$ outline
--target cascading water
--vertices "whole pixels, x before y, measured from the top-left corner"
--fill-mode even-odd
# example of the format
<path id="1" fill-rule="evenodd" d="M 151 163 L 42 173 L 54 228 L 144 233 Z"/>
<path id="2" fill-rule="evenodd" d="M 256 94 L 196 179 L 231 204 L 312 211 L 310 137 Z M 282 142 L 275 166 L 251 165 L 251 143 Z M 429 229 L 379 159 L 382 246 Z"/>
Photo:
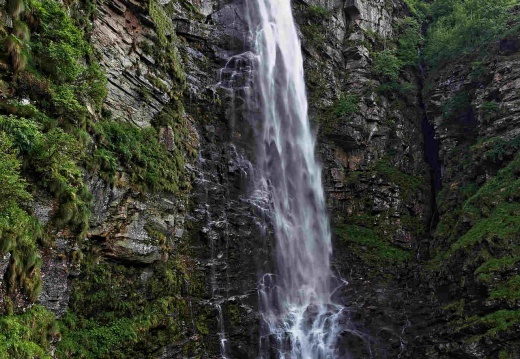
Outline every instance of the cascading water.
<path id="1" fill-rule="evenodd" d="M 344 332 L 355 333 L 348 320 L 349 314 L 346 308 L 331 302 L 331 282 L 332 274 L 330 269 L 331 239 L 321 180 L 321 170 L 314 156 L 314 141 L 308 120 L 308 107 L 305 87 L 301 47 L 293 19 L 290 0 L 247 0 L 248 18 L 251 31 L 253 46 L 252 82 L 254 87 L 249 102 L 249 117 L 257 139 L 255 178 L 255 191 L 269 194 L 270 214 L 276 238 L 276 273 L 264 275 L 259 284 L 261 310 L 265 326 L 260 346 L 262 358 L 320 359 L 347 358 L 348 354 L 337 345 Z"/>

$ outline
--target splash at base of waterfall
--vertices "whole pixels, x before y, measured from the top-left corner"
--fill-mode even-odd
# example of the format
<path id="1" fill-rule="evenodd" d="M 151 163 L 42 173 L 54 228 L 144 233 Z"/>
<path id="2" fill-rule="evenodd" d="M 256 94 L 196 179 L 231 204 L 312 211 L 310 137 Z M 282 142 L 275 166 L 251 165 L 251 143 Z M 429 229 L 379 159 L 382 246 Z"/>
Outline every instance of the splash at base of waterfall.
<path id="1" fill-rule="evenodd" d="M 347 336 L 357 338 L 359 342 L 364 342 L 370 351 L 370 338 L 364 333 L 356 328 L 351 319 L 353 312 L 348 308 L 339 304 L 335 304 L 332 300 L 322 301 L 317 297 L 315 302 L 305 303 L 272 303 L 272 297 L 279 289 L 275 283 L 276 276 L 272 274 L 265 274 L 259 283 L 260 302 L 264 305 L 262 315 L 264 323 L 264 334 L 260 341 L 260 359 L 272 358 L 285 359 L 355 359 L 348 353 L 348 348 L 345 344 Z M 349 283 L 343 281 L 339 287 L 335 289 L 333 293 Z M 308 294 L 308 288 L 302 288 L 303 293 Z"/>

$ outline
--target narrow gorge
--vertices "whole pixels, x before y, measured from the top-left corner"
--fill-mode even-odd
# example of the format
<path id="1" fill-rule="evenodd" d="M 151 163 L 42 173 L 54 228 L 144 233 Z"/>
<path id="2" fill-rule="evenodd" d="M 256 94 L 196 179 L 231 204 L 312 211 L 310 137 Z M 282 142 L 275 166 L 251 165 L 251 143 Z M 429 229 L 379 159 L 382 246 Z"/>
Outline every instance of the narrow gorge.
<path id="1" fill-rule="evenodd" d="M 0 0 L 0 243 L 0 358 L 361 359 L 365 358 L 512 359 L 520 358 L 520 53 L 520 4 L 513 0 L 145 0 Z"/>

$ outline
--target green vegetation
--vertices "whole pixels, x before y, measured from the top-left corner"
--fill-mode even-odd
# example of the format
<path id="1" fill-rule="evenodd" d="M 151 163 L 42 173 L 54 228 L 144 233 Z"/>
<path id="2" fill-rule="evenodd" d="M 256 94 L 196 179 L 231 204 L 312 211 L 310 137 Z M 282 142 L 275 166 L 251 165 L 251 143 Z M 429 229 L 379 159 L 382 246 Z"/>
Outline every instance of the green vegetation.
<path id="1" fill-rule="evenodd" d="M 503 299 L 508 301 L 514 304 L 520 299 L 520 275 L 516 275 L 508 279 L 508 281 L 503 284 L 498 285 L 493 288 L 490 293 L 490 299 Z"/>
<path id="2" fill-rule="evenodd" d="M 316 21 L 320 21 L 328 18 L 332 15 L 331 14 L 329 10 L 321 6 L 318 5 L 308 6 L 308 15 L 310 19 Z"/>
<path id="3" fill-rule="evenodd" d="M 153 191 L 163 191 L 175 193 L 183 186 L 185 190 L 187 185 L 183 181 L 184 160 L 182 151 L 177 150 L 174 157 L 158 139 L 158 132 L 153 128 L 142 129 L 129 124 L 106 121 L 95 124 L 95 130 L 100 137 L 100 147 L 95 153 L 94 163 L 108 181 L 114 183 L 116 163 L 124 165 L 131 176 L 130 181 L 142 190 Z"/>
<path id="4" fill-rule="evenodd" d="M 300 17 L 303 21 L 300 27 L 305 38 L 314 46 L 318 48 L 322 48 L 326 40 L 327 30 L 326 26 L 331 15 L 330 11 L 321 6 L 310 6 L 302 4 L 300 8 L 302 12 Z"/>
<path id="5" fill-rule="evenodd" d="M 32 300 L 36 300 L 41 288 L 40 267 L 41 261 L 38 255 L 37 242 L 42 236 L 41 225 L 23 209 L 26 202 L 31 201 L 31 196 L 27 191 L 27 183 L 21 176 L 20 170 L 22 165 L 11 140 L 4 132 L 0 131 L 0 196 L 3 200 L 0 204 L 0 254 L 11 253 L 7 277 L 7 288 L 11 294 L 17 288 L 23 289 Z"/>
<path id="6" fill-rule="evenodd" d="M 458 182 L 442 190 L 450 201 L 440 203 L 441 208 L 452 208 L 449 212 L 443 214 L 435 235 L 438 243 L 446 242 L 446 249 L 439 248 L 436 256 L 430 263 L 430 269 L 453 271 L 454 266 L 460 265 L 473 275 L 479 284 L 487 289 L 489 300 L 509 306 L 514 305 L 520 300 L 520 277 L 514 270 L 520 261 L 520 248 L 517 241 L 520 230 L 520 179 L 517 172 L 520 165 L 518 137 L 512 140 L 490 139 L 479 142 L 468 150 L 473 158 L 504 167 L 497 174 L 479 187 L 467 182 L 462 171 Z M 474 316 L 463 320 L 463 328 L 470 326 L 485 330 L 484 336 L 494 336 L 501 332 L 510 330 L 518 319 L 518 313 L 513 311 L 500 310 L 480 317 Z"/>
<path id="7" fill-rule="evenodd" d="M 500 333 L 509 330 L 518 325 L 520 321 L 520 310 L 500 310 L 482 317 L 472 317 L 467 320 L 465 326 L 474 325 L 481 325 L 486 326 L 487 330 L 485 335 L 494 337 Z"/>
<path id="8" fill-rule="evenodd" d="M 106 262 L 93 253 L 87 253 L 81 276 L 74 281 L 74 289 L 70 302 L 70 310 L 59 323 L 62 340 L 57 345 L 57 356 L 91 359 L 104 357 L 119 358 L 140 357 L 172 342 L 180 342 L 187 339 L 183 334 L 189 325 L 189 331 L 204 335 L 208 333 L 206 325 L 208 312 L 196 312 L 187 299 L 178 295 L 183 292 L 192 296 L 199 295 L 201 279 L 193 272 L 192 263 L 179 253 L 172 253 L 171 247 L 165 249 L 173 257 L 154 266 L 153 275 L 146 280 L 142 279 L 143 268 Z M 191 283 L 189 293 L 186 284 Z"/>
<path id="9" fill-rule="evenodd" d="M 388 158 L 383 158 L 376 162 L 374 173 L 380 175 L 389 181 L 397 185 L 403 193 L 403 198 L 408 198 L 417 192 L 417 191 L 425 186 L 425 182 L 422 178 L 407 174 L 401 171 L 396 167 L 390 163 Z"/>
<path id="10" fill-rule="evenodd" d="M 3 67 L 0 76 L 2 83 L 11 86 L 8 90 L 14 98 L 28 98 L 31 104 L 8 100 L 0 100 L 0 133 L 1 141 L 0 178 L 2 197 L 8 199 L 0 205 L 0 231 L 2 239 L 0 247 L 1 254 L 10 253 L 8 288 L 10 295 L 20 288 L 33 302 L 37 298 L 41 286 L 38 244 L 46 245 L 50 239 L 48 227 L 44 227 L 30 214 L 31 191 L 45 191 L 53 195 L 57 202 L 48 225 L 58 229 L 68 229 L 71 236 L 81 239 L 86 235 L 90 213 L 89 209 L 91 198 L 83 182 L 83 174 L 79 166 L 85 152 L 88 136 L 85 131 L 88 115 L 87 104 L 98 110 L 105 95 L 105 79 L 96 64 L 89 65 L 92 51 L 83 33 L 67 13 L 63 5 L 54 0 L 32 1 L 11 0 L 7 5 L 8 12 L 13 18 L 13 29 L 0 31 L 0 41 L 6 45 L 5 50 L 0 52 L 0 61 L 10 64 L 11 74 L 8 66 Z"/>
<path id="11" fill-rule="evenodd" d="M 421 34 L 421 27 L 419 23 L 415 18 L 408 17 L 398 22 L 398 45 L 396 53 L 396 56 L 402 66 L 410 66 L 414 67 L 418 66 L 420 58 L 419 57 L 419 49 L 424 39 Z"/>
<path id="12" fill-rule="evenodd" d="M 335 125 L 348 120 L 349 117 L 359 112 L 360 108 L 360 97 L 356 95 L 348 93 L 343 93 L 333 104 L 323 109 L 317 117 L 320 126 L 322 126 L 322 132 L 331 133 L 334 129 Z"/>
<path id="13" fill-rule="evenodd" d="M 491 2 L 484 0 L 435 0 L 429 8 L 422 7 L 431 22 L 428 30 L 425 51 L 425 59 L 429 66 L 436 67 L 459 56 L 479 50 L 483 50 L 488 44 L 505 36 L 511 31 L 507 24 L 510 14 L 509 9 L 517 2 L 513 0 L 498 0 Z"/>
<path id="14" fill-rule="evenodd" d="M 376 75 L 384 76 L 388 78 L 393 81 L 397 80 L 399 76 L 399 73 L 402 67 L 402 63 L 398 58 L 395 50 L 391 50 L 387 49 L 375 54 L 374 59 L 374 63 L 373 68 Z"/>
<path id="15" fill-rule="evenodd" d="M 387 48 L 386 45 L 384 50 L 373 53 L 373 72 L 380 77 L 382 84 L 376 88 L 376 93 L 391 95 L 397 93 L 404 95 L 411 94 L 415 88 L 414 84 L 407 82 L 399 81 L 401 71 L 406 67 L 417 67 L 419 64 L 419 49 L 423 41 L 419 22 L 411 17 L 407 17 L 399 21 L 395 26 L 396 36 L 398 40 L 396 44 Z"/>
<path id="16" fill-rule="evenodd" d="M 2 177 L 0 177 L 0 196 L 2 200 L 0 204 L 0 209 L 3 209 L 13 203 L 20 203 L 31 199 L 31 195 L 26 191 L 26 181 L 20 176 L 21 162 L 17 155 L 17 151 L 13 148 L 13 144 L 9 137 L 4 132 L 0 132 L 0 173 L 2 173 Z"/>
<path id="17" fill-rule="evenodd" d="M 481 106 L 481 110 L 486 117 L 491 117 L 500 112 L 500 107 L 499 103 L 493 101 L 491 102 L 484 101 Z"/>
<path id="18" fill-rule="evenodd" d="M 422 21 L 426 20 L 427 15 L 430 13 L 430 6 L 431 6 L 429 1 L 421 0 L 405 0 L 403 1 L 407 4 L 411 11 L 414 16 L 418 19 Z"/>
<path id="19" fill-rule="evenodd" d="M 83 31 L 78 27 L 59 2 L 52 0 L 29 1 L 29 10 L 33 18 L 31 47 L 38 56 L 31 61 L 32 67 L 24 78 L 27 83 L 27 93 L 40 107 L 46 114 L 57 120 L 58 125 L 68 130 L 75 128 L 85 128 L 87 117 L 87 102 L 100 111 L 102 101 L 106 94 L 106 80 L 94 59 L 90 64 L 85 64 L 85 59 L 92 59 L 93 52 L 90 46 L 86 41 Z"/>
<path id="20" fill-rule="evenodd" d="M 397 264 L 410 259 L 412 254 L 408 251 L 395 246 L 383 239 L 384 237 L 372 229 L 356 225 L 343 225 L 334 229 L 335 233 L 344 241 L 349 242 L 349 250 L 351 250 L 363 260 L 367 265 L 378 266 L 382 263 L 391 264 Z"/>
<path id="21" fill-rule="evenodd" d="M 490 159 L 494 162 L 499 162 L 503 160 L 507 156 L 517 152 L 520 148 L 520 135 L 511 140 L 507 141 L 501 138 L 492 139 L 483 144 L 487 149 L 483 155 L 486 159 Z"/>
<path id="22" fill-rule="evenodd" d="M 6 5 L 6 13 L 12 18 L 12 28 L 8 32 L 2 24 L 0 35 L 2 32 L 6 37 L 0 39 L 4 46 L 11 63 L 13 70 L 13 79 L 16 79 L 20 71 L 23 71 L 27 67 L 28 55 L 30 47 L 28 42 L 29 38 L 29 30 L 26 24 L 20 19 L 25 10 L 25 4 L 23 0 L 9 0 Z"/>
<path id="23" fill-rule="evenodd" d="M 11 254 L 4 284 L 6 293 L 0 313 L 8 313 L 0 318 L 0 358 L 50 358 L 51 340 L 57 357 L 99 358 L 104 357 L 119 358 L 140 357 L 176 341 L 197 355 L 201 353 L 199 340 L 185 337 L 184 333 L 208 335 L 208 312 L 195 310 L 186 296 L 201 295 L 202 280 L 195 275 L 184 244 L 176 242 L 175 253 L 172 247 L 173 238 L 151 226 L 146 227 L 153 241 L 162 251 L 164 262 L 154 264 L 152 279 L 139 281 L 144 268 L 105 262 L 96 254 L 101 250 L 93 243 L 82 241 L 87 232 L 92 197 L 85 188 L 83 167 L 98 174 L 111 184 L 119 184 L 126 180 L 130 186 L 141 191 L 163 191 L 177 194 L 190 188 L 184 174 L 184 152 L 193 157 L 197 151 L 186 144 L 190 135 L 182 101 L 187 81 L 177 49 L 178 40 L 171 20 L 176 2 L 165 6 L 150 0 L 149 11 L 155 23 L 158 36 L 152 50 L 159 70 L 172 74 L 176 80 L 172 90 L 159 85 L 160 80 L 152 73 L 147 78 L 174 99 L 153 122 L 154 128 L 141 129 L 129 124 L 110 121 L 108 112 L 101 109 L 106 92 L 106 79 L 97 63 L 96 54 L 88 42 L 90 25 L 96 4 L 92 2 L 61 2 L 54 0 L 10 0 L 8 5 L 19 4 L 13 29 L 0 25 L 0 42 L 5 45 L 0 52 L 0 91 L 13 99 L 0 101 L 0 255 Z M 15 305 L 26 298 L 35 302 L 41 290 L 40 256 L 58 233 L 80 247 L 70 254 L 71 262 L 81 265 L 81 277 L 74 280 L 69 312 L 60 321 L 40 306 L 33 306 L 23 315 Z M 54 198 L 50 221 L 43 226 L 32 214 L 32 198 L 48 193 Z M 120 176 L 116 173 L 123 170 L 129 176 Z M 181 0 L 182 6 L 193 6 Z"/>
<path id="24" fill-rule="evenodd" d="M 456 250 L 483 240 L 487 238 L 491 239 L 496 243 L 498 238 L 508 243 L 513 240 L 516 234 L 520 233 L 520 206 L 517 201 L 512 201 L 520 195 L 520 180 L 516 174 L 517 169 L 520 168 L 520 155 L 517 155 L 515 159 L 492 179 L 487 182 L 479 191 L 464 204 L 463 209 L 463 214 L 473 225 L 469 231 L 464 235 L 454 244 L 453 249 Z"/>
<path id="25" fill-rule="evenodd" d="M 0 357 L 4 358 L 19 359 L 35 358 L 44 359 L 51 359 L 50 350 L 50 342 L 58 338 L 59 334 L 56 321 L 53 314 L 41 306 L 35 304 L 26 312 L 20 315 L 14 315 L 0 316 Z"/>
<path id="26" fill-rule="evenodd" d="M 385 82 L 380 85 L 376 88 L 376 92 L 382 94 L 386 94 L 388 95 L 397 93 L 403 95 L 407 95 L 412 94 L 416 87 L 412 83 L 406 82 L 401 83 L 396 81 L 388 81 L 390 82 Z"/>
<path id="27" fill-rule="evenodd" d="M 452 242 L 451 249 L 443 256 L 448 257 L 455 252 L 461 250 L 467 250 L 480 243 L 486 241 L 491 248 L 509 248 L 520 231 L 520 206 L 516 199 L 520 193 L 520 180 L 516 174 L 516 169 L 520 167 L 520 156 L 518 156 L 512 161 L 493 178 L 486 182 L 475 194 L 465 201 L 459 214 L 451 213 L 450 217 L 458 218 L 458 222 L 443 223 L 444 219 L 441 219 L 440 225 L 444 225 L 443 235 L 448 235 Z M 497 263 L 485 265 L 492 268 Z M 477 273 L 482 273 L 484 269 L 480 268 Z M 467 228 L 464 232 L 461 227 Z"/>
<path id="28" fill-rule="evenodd" d="M 470 98 L 467 92 L 460 92 L 449 98 L 441 107 L 443 115 L 445 119 L 455 116 L 468 109 L 469 106 L 471 105 Z"/>
<path id="29" fill-rule="evenodd" d="M 68 134 L 59 128 L 54 128 L 46 132 L 42 131 L 42 126 L 35 121 L 10 115 L 9 117 L 0 116 L 0 130 L 4 130 L 12 139 L 13 144 L 23 156 L 28 165 L 32 168 L 40 180 L 39 184 L 51 192 L 59 202 L 59 208 L 53 222 L 59 227 L 68 226 L 76 231 L 81 238 L 85 235 L 88 227 L 88 219 L 90 215 L 89 207 L 91 198 L 83 182 L 83 175 L 77 163 L 81 159 L 84 150 L 82 144 L 76 140 L 74 136 Z"/>
<path id="30" fill-rule="evenodd" d="M 148 5 L 149 12 L 154 22 L 158 37 L 158 42 L 154 48 L 154 56 L 158 61 L 159 65 L 169 73 L 174 75 L 176 80 L 175 87 L 172 91 L 171 97 L 178 101 L 186 86 L 186 75 L 182 65 L 181 59 L 177 49 L 178 40 L 176 36 L 175 28 L 171 20 L 172 16 L 175 12 L 174 7 L 176 2 L 171 2 L 164 7 L 155 0 L 149 0 Z"/>
<path id="31" fill-rule="evenodd" d="M 355 113 L 359 111 L 359 103 L 360 99 L 357 95 L 349 94 L 344 94 L 333 104 L 332 111 L 333 115 L 337 117 L 344 117 Z"/>

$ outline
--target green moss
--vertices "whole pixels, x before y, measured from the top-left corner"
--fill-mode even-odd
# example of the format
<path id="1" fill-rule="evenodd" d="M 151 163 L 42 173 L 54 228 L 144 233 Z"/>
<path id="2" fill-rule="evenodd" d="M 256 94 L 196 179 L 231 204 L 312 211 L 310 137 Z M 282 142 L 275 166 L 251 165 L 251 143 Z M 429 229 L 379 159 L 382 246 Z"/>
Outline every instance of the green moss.
<path id="1" fill-rule="evenodd" d="M 348 242 L 353 245 L 348 248 L 352 249 L 366 263 L 370 265 L 379 265 L 382 263 L 396 264 L 407 260 L 411 258 L 411 254 L 410 252 L 397 247 L 386 241 L 372 229 L 354 225 L 343 225 L 334 229 L 334 232 L 344 241 Z"/>
<path id="2" fill-rule="evenodd" d="M 505 156 L 509 156 L 513 153 L 516 153 L 520 148 L 520 135 L 511 140 L 507 141 L 501 138 L 495 138 L 491 139 L 479 145 L 485 149 L 484 156 L 485 158 L 490 159 L 494 162 L 498 162 L 503 160 Z"/>
<path id="3" fill-rule="evenodd" d="M 496 113 L 499 112 L 499 105 L 497 102 L 491 101 L 493 102 L 484 101 L 482 104 L 481 108 L 483 112 L 487 115 L 491 115 Z"/>
<path id="4" fill-rule="evenodd" d="M 515 275 L 510 278 L 507 282 L 494 286 L 493 290 L 491 290 L 490 295 L 490 299 L 501 299 L 505 300 L 509 302 L 516 303 L 516 301 L 520 300 L 520 275 Z"/>
<path id="5" fill-rule="evenodd" d="M 459 299 L 461 300 L 455 301 L 441 308 L 444 310 L 453 312 L 457 315 L 460 316 L 462 316 L 464 310 L 465 300 L 463 299 Z"/>
<path id="6" fill-rule="evenodd" d="M 507 351 L 505 350 L 501 350 L 499 353 L 499 359 L 514 359 L 514 356 Z"/>
<path id="7" fill-rule="evenodd" d="M 13 144 L 38 176 L 42 186 L 50 191 L 59 202 L 59 208 L 53 222 L 59 227 L 68 226 L 78 233 L 80 237 L 84 236 L 88 227 L 89 209 L 91 198 L 83 182 L 83 174 L 75 161 L 81 161 L 84 150 L 83 145 L 73 136 L 58 128 L 54 128 L 46 132 L 42 131 L 42 126 L 33 120 L 11 116 L 0 116 L 0 129 L 5 129 L 6 133 L 10 135 L 13 140 Z"/>
<path id="8" fill-rule="evenodd" d="M 397 185 L 403 194 L 403 198 L 406 199 L 410 198 L 414 194 L 425 185 L 425 181 L 421 178 L 416 176 L 410 175 L 403 172 L 389 162 L 388 158 L 381 158 L 376 164 L 374 170 L 375 173 L 382 176 L 391 182 Z"/>
<path id="9" fill-rule="evenodd" d="M 95 124 L 95 130 L 102 138 L 100 145 L 104 152 L 98 154 L 97 160 L 108 161 L 109 166 L 99 167 L 107 177 L 113 177 L 113 163 L 115 158 L 124 167 L 130 175 L 130 183 L 143 190 L 152 191 L 161 191 L 177 193 L 183 184 L 184 166 L 184 158 L 180 149 L 172 153 L 168 152 L 165 146 L 159 142 L 158 132 L 153 128 L 141 129 L 130 124 L 106 121 Z"/>
<path id="10" fill-rule="evenodd" d="M 102 101 L 106 95 L 106 78 L 95 61 L 85 63 L 85 59 L 89 60 L 94 55 L 90 45 L 85 39 L 85 35 L 69 15 L 62 4 L 54 0 L 34 1 L 30 0 L 29 7 L 34 20 L 31 29 L 34 33 L 31 46 L 38 55 L 34 60 L 32 71 L 42 75 L 50 80 L 50 87 L 48 91 L 51 101 L 46 104 L 42 102 L 42 106 L 47 112 L 76 126 L 84 126 L 87 115 L 85 102 L 89 102 L 100 110 Z M 33 94 L 35 101 L 41 101 L 39 93 Z"/>
<path id="11" fill-rule="evenodd" d="M 322 131 L 326 134 L 333 134 L 334 132 L 335 126 L 348 121 L 349 117 L 359 112 L 360 97 L 356 95 L 348 93 L 342 93 L 339 98 L 335 100 L 333 104 L 322 110 L 317 117 L 320 126 L 322 126 Z M 315 89 L 319 91 L 326 91 L 325 87 Z M 325 85 L 318 82 L 319 86 Z M 317 92 L 312 96 L 318 96 Z"/>
<path id="12" fill-rule="evenodd" d="M 471 317 L 466 321 L 467 325 L 471 325 L 480 324 L 486 326 L 486 331 L 485 335 L 488 336 L 494 337 L 501 333 L 509 330 L 518 325 L 520 321 L 520 310 L 500 310 L 487 315 L 480 317 Z"/>
<path id="13" fill-rule="evenodd" d="M 520 154 L 515 159 L 511 162 L 494 177 L 487 182 L 471 197 L 465 201 L 458 215 L 453 214 L 442 216 L 440 225 L 437 229 L 437 236 L 449 237 L 452 242 L 449 250 L 444 253 L 439 253 L 440 257 L 447 258 L 459 251 L 467 251 L 485 241 L 493 248 L 501 248 L 511 250 L 512 244 L 520 230 L 520 206 L 516 199 L 520 194 L 520 180 L 515 172 L 520 165 Z M 450 218 L 452 222 L 445 222 Z"/>
<path id="14" fill-rule="evenodd" d="M 0 316 L 0 357 L 4 358 L 21 359 L 33 358 L 46 359 L 51 359 L 50 342 L 52 339 L 56 339 L 59 335 L 56 325 L 54 315 L 41 306 L 37 305 L 31 307 L 28 311 L 20 315 L 14 315 Z"/>
<path id="15" fill-rule="evenodd" d="M 126 265 L 105 261 L 98 256 L 94 247 L 83 262 L 80 278 L 74 279 L 68 314 L 60 321 L 62 339 L 57 345 L 57 357 L 100 358 L 122 358 L 149 357 L 158 349 L 174 343 L 187 350 L 195 350 L 199 346 L 187 337 L 194 334 L 209 335 L 208 321 L 209 307 L 197 308 L 195 298 L 201 296 L 203 284 L 201 274 L 194 271 L 194 263 L 186 257 L 187 243 L 177 243 L 174 253 L 171 247 L 164 247 L 162 252 L 170 254 L 168 260 L 155 263 L 148 267 Z"/>
<path id="16" fill-rule="evenodd" d="M 20 203 L 31 199 L 31 195 L 28 193 L 26 188 L 27 184 L 24 178 L 22 178 L 20 173 L 22 164 L 20 159 L 18 158 L 16 149 L 14 148 L 12 140 L 2 131 L 4 127 L 1 121 L 2 117 L 0 117 L 0 198 L 2 198 L 0 205 L 0 210 L 13 203 Z"/>
<path id="17" fill-rule="evenodd" d="M 237 305 L 231 303 L 226 306 L 227 313 L 227 317 L 233 327 L 240 325 L 242 318 L 241 312 L 241 308 Z"/>
<path id="18" fill-rule="evenodd" d="M 124 318 L 116 319 L 106 325 L 102 325 L 94 320 L 80 318 L 68 312 L 65 317 L 60 320 L 60 330 L 62 333 L 62 340 L 59 344 L 57 350 L 58 357 L 99 358 L 124 358 L 124 352 L 125 346 L 130 345 L 138 341 L 138 327 L 131 318 Z"/>
<path id="19" fill-rule="evenodd" d="M 2 244 L 3 251 L 12 253 L 8 271 L 10 291 L 20 288 L 34 301 L 41 287 L 40 266 L 37 243 L 48 243 L 49 231 L 43 227 L 30 214 L 28 204 L 30 197 L 19 191 L 29 183 L 31 190 L 49 191 L 58 200 L 52 219 L 47 226 L 56 229 L 68 229 L 80 239 L 86 235 L 90 213 L 89 209 L 91 198 L 83 182 L 83 173 L 78 165 L 82 160 L 89 137 L 84 130 L 88 117 L 87 102 L 99 109 L 106 92 L 106 81 L 97 64 L 89 64 L 92 52 L 83 32 L 71 17 L 62 3 L 53 0 L 35 1 L 25 1 L 26 11 L 23 18 L 29 26 L 24 26 L 24 41 L 30 41 L 30 47 L 37 56 L 29 57 L 26 71 L 18 74 L 17 82 L 13 82 L 14 97 L 31 99 L 31 105 L 23 104 L 14 100 L 2 101 L 0 105 L 0 134 L 3 144 L 10 143 L 13 152 L 19 156 L 19 166 L 9 166 L 18 173 L 17 188 L 8 186 L 11 176 L 10 172 L 2 170 L 2 187 L 7 193 L 1 194 L 10 201 L 4 201 L 5 208 L 1 208 Z"/>
<path id="20" fill-rule="evenodd" d="M 516 255 L 497 258 L 491 258 L 479 266 L 475 272 L 483 282 L 490 274 L 503 272 L 508 271 L 514 268 L 520 261 L 520 247 L 515 246 L 513 251 Z"/>
<path id="21" fill-rule="evenodd" d="M 0 195 L 2 199 L 0 206 L 0 254 L 11 253 L 7 274 L 7 287 L 10 293 L 17 289 L 23 289 L 32 300 L 36 299 L 39 294 L 41 287 L 40 267 L 41 261 L 38 255 L 37 242 L 43 238 L 43 232 L 38 220 L 31 216 L 27 211 L 23 209 L 32 198 L 27 189 L 27 183 L 21 175 L 21 163 L 14 145 L 12 139 L 3 132 L 0 121 Z"/>
<path id="22" fill-rule="evenodd" d="M 176 36 L 175 27 L 171 19 L 175 12 L 174 8 L 175 2 L 170 3 L 164 7 L 155 0 L 149 0 L 148 7 L 150 15 L 154 22 L 158 37 L 159 42 L 155 48 L 156 52 L 154 53 L 155 57 L 159 62 L 160 66 L 165 69 L 170 73 L 175 76 L 177 88 L 173 89 L 174 95 L 180 95 L 186 87 L 186 77 L 179 52 L 177 48 L 179 41 Z"/>

